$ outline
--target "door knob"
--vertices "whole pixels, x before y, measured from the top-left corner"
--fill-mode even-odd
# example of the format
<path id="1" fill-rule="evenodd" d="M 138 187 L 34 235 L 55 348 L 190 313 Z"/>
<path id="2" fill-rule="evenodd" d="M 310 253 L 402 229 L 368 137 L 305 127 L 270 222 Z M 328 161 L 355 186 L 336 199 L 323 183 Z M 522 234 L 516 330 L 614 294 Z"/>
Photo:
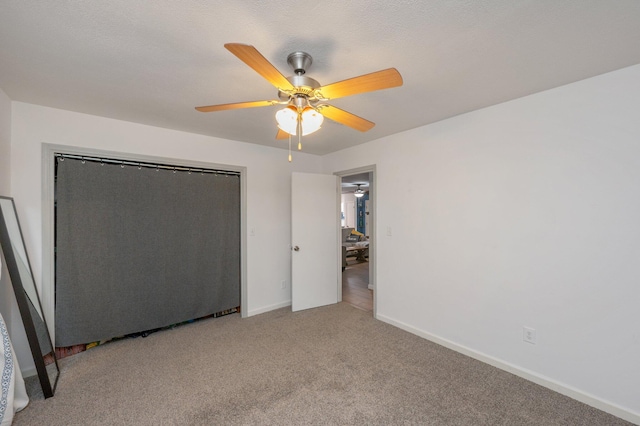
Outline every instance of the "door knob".
<path id="1" fill-rule="evenodd" d="M 299 245 L 298 247 L 297 245 L 293 247 L 294 252 L 295 251 L 299 251 L 300 250 Z"/>

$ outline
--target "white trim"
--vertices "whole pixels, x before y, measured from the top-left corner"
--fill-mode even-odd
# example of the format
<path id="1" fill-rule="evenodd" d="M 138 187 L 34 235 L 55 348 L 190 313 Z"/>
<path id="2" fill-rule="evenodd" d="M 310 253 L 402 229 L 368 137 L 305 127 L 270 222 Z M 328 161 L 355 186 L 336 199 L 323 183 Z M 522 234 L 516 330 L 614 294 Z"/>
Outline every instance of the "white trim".
<path id="1" fill-rule="evenodd" d="M 440 345 L 478 360 L 552 390 L 615 416 L 636 424 L 640 424 L 640 413 L 636 413 L 590 394 L 575 388 L 534 372 L 501 360 L 419 329 L 381 314 L 378 314 L 377 319 Z"/>
<path id="2" fill-rule="evenodd" d="M 248 312 L 246 316 L 248 317 L 261 314 L 264 313 L 274 310 L 291 306 L 291 300 L 290 300 L 283 302 L 256 309 L 252 310 L 253 311 Z"/>
<path id="3" fill-rule="evenodd" d="M 240 173 L 241 199 L 241 316 L 246 318 L 248 309 L 247 280 L 247 177 L 246 167 L 194 161 L 189 160 L 101 150 L 90 148 L 42 143 L 42 206 L 42 264 L 41 289 L 43 309 L 52 339 L 55 343 L 54 286 L 54 266 L 53 261 L 54 233 L 54 204 L 53 200 L 54 188 L 54 154 L 59 152 L 73 155 L 101 157 L 144 162 L 166 164 L 196 168 L 206 168 L 232 171 Z"/>
<path id="4" fill-rule="evenodd" d="M 29 367 L 23 370 L 21 369 L 21 373 L 23 377 L 24 378 L 33 377 L 37 376 L 37 371 L 35 367 L 36 366 L 32 367 Z"/>
<path id="5" fill-rule="evenodd" d="M 335 234 L 336 240 L 336 259 L 337 257 L 336 266 L 337 264 L 336 277 L 337 303 L 342 302 L 342 253 L 341 240 L 342 236 L 341 231 L 341 191 L 341 178 L 335 176 L 336 192 L 336 203 L 335 210 L 336 212 L 335 217 L 336 221 L 335 228 L 336 230 Z"/>

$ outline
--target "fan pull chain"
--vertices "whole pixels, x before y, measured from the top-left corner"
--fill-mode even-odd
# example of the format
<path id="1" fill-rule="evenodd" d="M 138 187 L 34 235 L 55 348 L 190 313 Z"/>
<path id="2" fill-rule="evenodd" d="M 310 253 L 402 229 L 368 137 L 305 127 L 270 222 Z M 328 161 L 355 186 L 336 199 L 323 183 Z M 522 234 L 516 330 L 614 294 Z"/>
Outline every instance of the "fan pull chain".
<path id="1" fill-rule="evenodd" d="M 288 161 L 291 162 L 292 162 L 291 145 L 291 136 L 289 133 L 288 140 Z"/>
<path id="2" fill-rule="evenodd" d="M 301 140 L 302 138 L 302 124 L 301 122 L 302 118 L 300 114 L 299 113 L 297 123 L 298 143 L 298 150 L 300 151 L 302 148 Z"/>

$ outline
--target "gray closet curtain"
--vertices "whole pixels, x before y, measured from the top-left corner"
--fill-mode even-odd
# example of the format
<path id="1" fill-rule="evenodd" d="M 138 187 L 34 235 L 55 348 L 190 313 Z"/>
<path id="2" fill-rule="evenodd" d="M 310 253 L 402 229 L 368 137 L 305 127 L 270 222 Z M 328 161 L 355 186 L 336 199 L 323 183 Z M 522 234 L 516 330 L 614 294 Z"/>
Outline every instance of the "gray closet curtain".
<path id="1" fill-rule="evenodd" d="M 56 346 L 61 347 L 92 342 L 166 326 L 240 306 L 240 176 L 181 171 L 85 161 L 66 158 L 57 162 L 56 203 L 56 305 L 55 310 Z"/>

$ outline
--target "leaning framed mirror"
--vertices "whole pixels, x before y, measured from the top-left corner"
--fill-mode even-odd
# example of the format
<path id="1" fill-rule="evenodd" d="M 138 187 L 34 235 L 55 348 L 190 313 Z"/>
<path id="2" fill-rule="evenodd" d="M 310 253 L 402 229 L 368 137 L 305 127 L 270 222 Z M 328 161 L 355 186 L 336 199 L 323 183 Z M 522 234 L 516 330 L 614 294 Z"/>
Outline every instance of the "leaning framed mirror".
<path id="1" fill-rule="evenodd" d="M 0 242 L 5 261 L 27 337 L 44 397 L 52 397 L 56 387 L 59 375 L 59 367 L 55 356 L 55 352 L 46 322 L 27 253 L 13 198 L 0 196 Z"/>

